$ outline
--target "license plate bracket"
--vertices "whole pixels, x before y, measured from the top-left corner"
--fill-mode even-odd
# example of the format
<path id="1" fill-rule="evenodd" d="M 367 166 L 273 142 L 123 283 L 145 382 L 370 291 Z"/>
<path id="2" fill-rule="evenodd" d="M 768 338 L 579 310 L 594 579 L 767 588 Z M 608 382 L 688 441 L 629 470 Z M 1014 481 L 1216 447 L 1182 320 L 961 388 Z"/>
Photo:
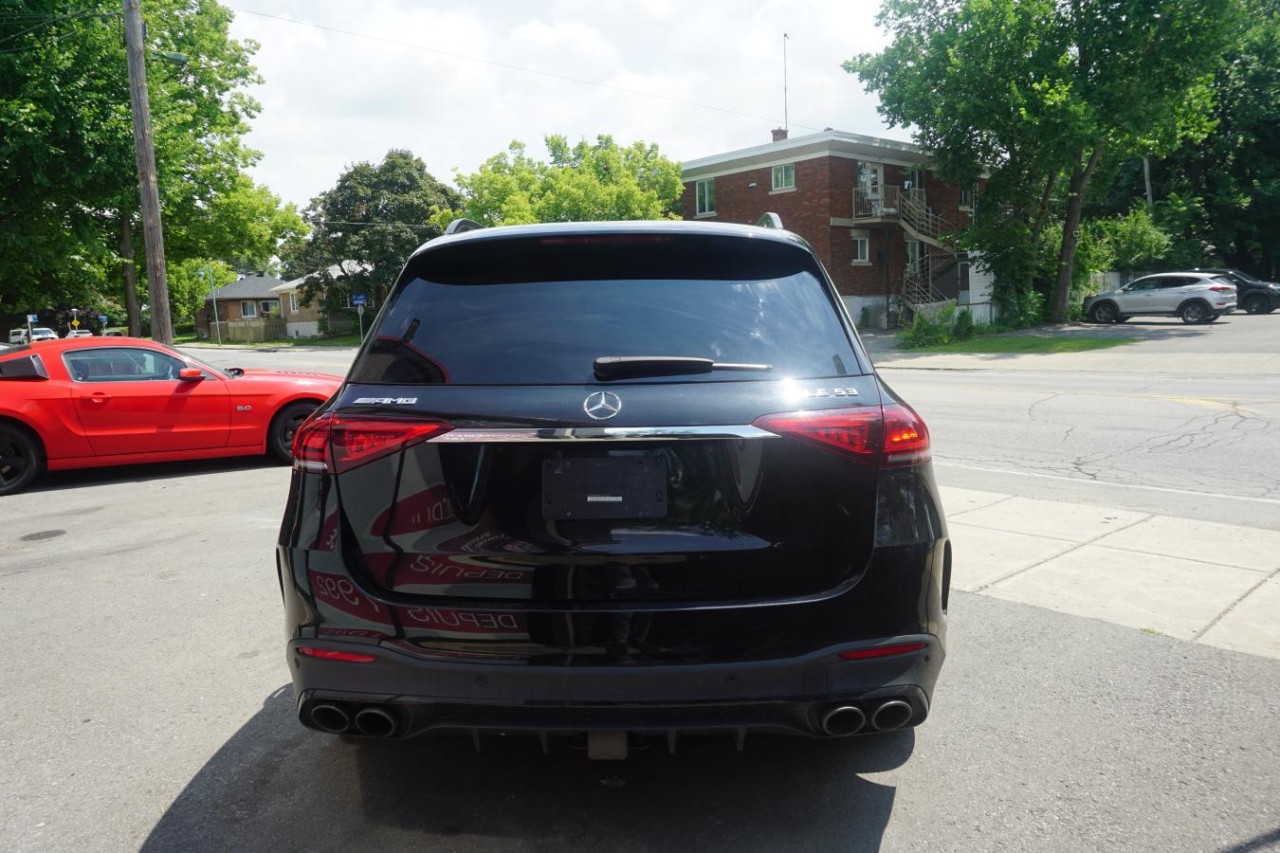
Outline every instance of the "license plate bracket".
<path id="1" fill-rule="evenodd" d="M 557 458 L 543 460 L 543 490 L 542 515 L 547 520 L 618 519 L 642 519 L 661 518 L 667 516 L 668 480 L 666 459 L 658 454 L 637 456 L 625 456 Z"/>

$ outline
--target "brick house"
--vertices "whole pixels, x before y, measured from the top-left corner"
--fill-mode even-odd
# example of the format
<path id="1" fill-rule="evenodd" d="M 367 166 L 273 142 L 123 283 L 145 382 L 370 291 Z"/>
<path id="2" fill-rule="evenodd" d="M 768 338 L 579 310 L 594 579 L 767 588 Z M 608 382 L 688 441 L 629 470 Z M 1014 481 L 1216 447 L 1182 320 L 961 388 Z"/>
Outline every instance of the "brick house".
<path id="1" fill-rule="evenodd" d="M 273 289 L 284 282 L 263 273 L 244 277 L 213 292 L 206 300 L 205 304 L 196 314 L 196 329 L 199 337 L 236 341 L 254 341 L 282 339 L 285 335 L 285 323 L 282 317 L 280 299 Z M 215 305 L 217 313 L 217 327 L 213 326 Z"/>
<path id="2" fill-rule="evenodd" d="M 832 130 L 791 139 L 785 130 L 775 130 L 772 143 L 684 162 L 683 218 L 753 224 L 768 212 L 778 213 L 784 227 L 807 239 L 827 269 L 855 320 L 865 317 L 879 326 L 908 317 L 915 310 L 932 310 L 951 301 L 973 306 L 976 320 L 989 320 L 989 281 L 970 269 L 965 256 L 957 252 L 948 235 L 968 224 L 974 192 L 947 185 L 928 171 L 926 155 L 915 145 Z"/>
<path id="3" fill-rule="evenodd" d="M 295 338 L 319 337 L 321 320 L 326 314 L 321 298 L 313 299 L 310 305 L 304 304 L 301 290 L 307 279 L 319 273 L 311 273 L 273 287 L 274 295 L 280 300 L 288 337 Z M 331 280 L 371 270 L 372 266 L 366 263 L 350 260 L 346 260 L 327 268 L 327 274 Z M 329 332 L 336 334 L 346 334 L 354 331 L 357 324 L 349 311 L 345 310 L 326 319 Z M 368 298 L 366 302 L 367 322 L 376 308 L 374 300 Z M 344 309 L 354 309 L 348 294 L 343 305 Z"/>

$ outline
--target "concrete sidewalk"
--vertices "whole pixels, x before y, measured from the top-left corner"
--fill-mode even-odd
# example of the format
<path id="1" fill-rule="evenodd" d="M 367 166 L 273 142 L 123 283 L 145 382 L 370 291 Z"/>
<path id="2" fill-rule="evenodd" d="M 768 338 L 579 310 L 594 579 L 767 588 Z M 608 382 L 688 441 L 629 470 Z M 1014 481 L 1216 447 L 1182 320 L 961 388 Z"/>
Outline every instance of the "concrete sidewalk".
<path id="1" fill-rule="evenodd" d="M 1280 376 L 1280 353 L 1242 353 L 1222 352 L 1209 355 L 1196 352 L 1173 354 L 1163 351 L 1147 351 L 1135 346 L 1073 353 L 1037 354 L 984 353 L 962 354 L 938 353 L 913 353 L 909 351 L 871 352 L 876 367 L 882 369 L 983 370 L 1066 372 L 1098 372 L 1153 375 L 1212 376 L 1231 375 Z"/>
<path id="2" fill-rule="evenodd" d="M 959 589 L 1105 621 L 1212 646 L 1280 659 L 1280 532 L 1071 503 L 1028 499 L 999 493 L 945 487 L 941 490 L 953 546 L 953 585 Z"/>

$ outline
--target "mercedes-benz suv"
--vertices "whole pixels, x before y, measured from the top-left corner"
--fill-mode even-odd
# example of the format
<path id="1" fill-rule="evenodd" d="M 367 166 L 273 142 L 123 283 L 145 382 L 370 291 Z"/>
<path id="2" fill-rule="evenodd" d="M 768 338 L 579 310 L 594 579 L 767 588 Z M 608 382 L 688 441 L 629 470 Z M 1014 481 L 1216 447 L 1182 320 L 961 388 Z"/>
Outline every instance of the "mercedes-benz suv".
<path id="1" fill-rule="evenodd" d="M 827 737 L 891 731 L 924 722 L 943 660 L 951 550 L 931 466 L 926 424 L 877 375 L 829 278 L 803 239 L 763 227 L 661 222 L 547 225 L 482 229 L 456 225 L 410 257 L 339 392 L 295 433 L 293 481 L 279 540 L 278 562 L 289 636 L 287 652 L 301 723 L 331 733 L 376 737 L 495 732 L 583 736 L 592 757 L 619 757 L 637 737 L 674 743 L 684 734 L 765 732 Z"/>

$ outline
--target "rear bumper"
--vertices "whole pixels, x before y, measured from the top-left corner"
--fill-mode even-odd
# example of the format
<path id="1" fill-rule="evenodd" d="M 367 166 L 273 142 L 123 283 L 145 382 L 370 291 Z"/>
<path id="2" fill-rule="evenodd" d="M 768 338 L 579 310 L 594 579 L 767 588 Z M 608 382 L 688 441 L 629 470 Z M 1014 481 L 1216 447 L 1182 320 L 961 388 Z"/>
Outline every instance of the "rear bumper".
<path id="1" fill-rule="evenodd" d="M 323 648 L 374 655 L 374 662 L 352 663 L 309 658 L 297 652 L 298 645 L 317 646 L 315 641 L 291 642 L 288 655 L 301 722 L 312 727 L 335 732 L 334 726 L 316 725 L 315 709 L 320 706 L 338 707 L 354 724 L 338 731 L 357 734 L 354 719 L 363 708 L 383 709 L 396 720 L 392 737 L 406 737 L 430 733 L 490 731 L 567 734 L 596 731 L 619 731 L 666 736 L 727 730 L 824 736 L 821 718 L 832 708 L 858 707 L 868 722 L 856 730 L 876 731 L 871 719 L 885 702 L 901 701 L 910 706 L 910 715 L 890 728 L 919 725 L 925 719 L 945 653 L 939 638 L 927 634 L 888 638 L 882 643 L 858 644 L 858 648 L 901 643 L 924 643 L 919 651 L 868 660 L 842 660 L 837 654 L 849 646 L 832 648 L 791 659 L 718 664 L 572 667 L 558 666 L 480 664 L 419 659 L 412 651 L 324 641 Z M 397 692 L 385 692 L 394 683 Z"/>

